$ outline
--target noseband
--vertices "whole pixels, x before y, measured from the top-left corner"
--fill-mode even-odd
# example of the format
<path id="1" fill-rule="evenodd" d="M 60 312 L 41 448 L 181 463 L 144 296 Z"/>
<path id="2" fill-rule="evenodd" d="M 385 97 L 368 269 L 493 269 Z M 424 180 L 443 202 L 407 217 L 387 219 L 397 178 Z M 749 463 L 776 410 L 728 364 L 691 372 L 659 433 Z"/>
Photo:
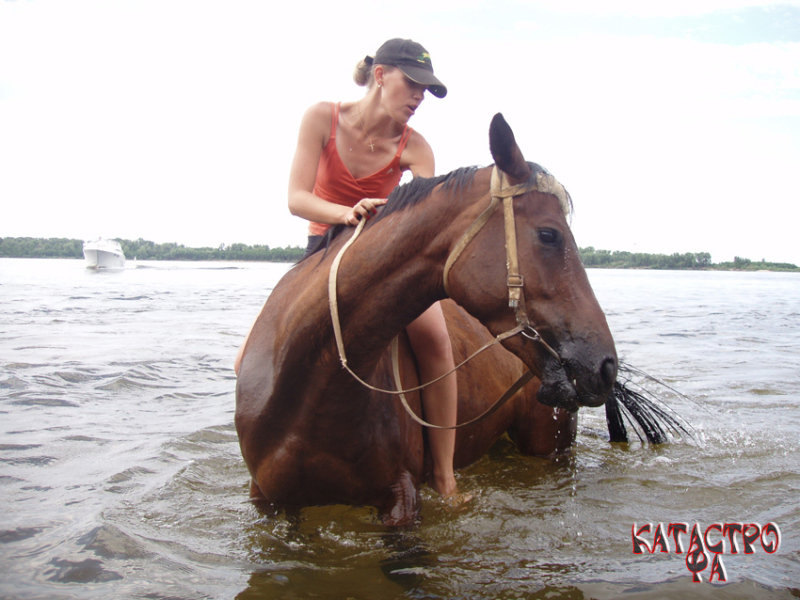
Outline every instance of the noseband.
<path id="1" fill-rule="evenodd" d="M 438 429 L 457 429 L 481 420 L 495 411 L 534 377 L 529 369 L 484 413 L 468 421 L 452 426 L 441 426 L 430 423 L 418 417 L 406 402 L 405 393 L 421 390 L 443 379 L 492 346 L 518 334 L 539 343 L 557 360 L 561 362 L 560 356 L 542 337 L 530 322 L 525 306 L 523 288 L 525 283 L 519 268 L 513 198 L 533 190 L 548 191 L 558 196 L 565 214 L 570 211 L 561 187 L 560 193 L 554 189 L 557 184 L 550 174 L 537 173 L 535 181 L 512 185 L 508 184 L 506 175 L 495 166 L 492 172 L 490 189 L 491 199 L 489 206 L 480 214 L 455 245 L 445 263 L 443 281 L 446 294 L 450 296 L 448 281 L 451 269 L 464 250 L 486 224 L 501 202 L 503 203 L 509 307 L 515 310 L 517 326 L 500 334 L 485 344 L 452 369 L 432 380 L 415 387 L 402 389 L 399 368 L 399 346 L 397 336 L 392 341 L 392 360 L 396 390 L 383 389 L 373 386 L 362 379 L 348 366 L 339 317 L 336 287 L 339 266 L 342 256 L 355 241 L 363 229 L 366 219 L 359 222 L 354 233 L 337 254 L 331 266 L 328 283 L 329 305 L 334 333 L 342 366 L 362 385 L 374 391 L 399 396 L 404 407 L 411 418 L 423 426 Z"/>

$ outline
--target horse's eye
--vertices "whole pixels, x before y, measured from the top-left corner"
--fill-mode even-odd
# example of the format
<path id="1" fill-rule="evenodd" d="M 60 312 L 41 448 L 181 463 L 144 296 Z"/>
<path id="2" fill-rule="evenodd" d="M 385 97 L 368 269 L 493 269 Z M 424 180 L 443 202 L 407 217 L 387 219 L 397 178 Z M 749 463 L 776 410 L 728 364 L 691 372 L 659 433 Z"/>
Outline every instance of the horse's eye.
<path id="1" fill-rule="evenodd" d="M 555 246 L 559 244 L 560 240 L 560 235 L 558 231 L 554 229 L 548 228 L 542 228 L 537 230 L 538 236 L 541 243 L 548 246 Z"/>

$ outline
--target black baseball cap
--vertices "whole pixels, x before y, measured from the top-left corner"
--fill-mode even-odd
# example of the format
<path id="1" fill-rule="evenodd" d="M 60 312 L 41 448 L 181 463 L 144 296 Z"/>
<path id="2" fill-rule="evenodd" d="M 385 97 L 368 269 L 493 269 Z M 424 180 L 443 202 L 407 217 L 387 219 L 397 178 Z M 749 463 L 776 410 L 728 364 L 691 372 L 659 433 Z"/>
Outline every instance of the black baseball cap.
<path id="1" fill-rule="evenodd" d="M 419 84 L 425 85 L 434 96 L 442 99 L 447 93 L 447 89 L 434 74 L 430 56 L 423 46 L 411 40 L 396 38 L 387 41 L 378 49 L 373 60 L 374 64 L 390 65 L 398 68 L 411 80 Z"/>

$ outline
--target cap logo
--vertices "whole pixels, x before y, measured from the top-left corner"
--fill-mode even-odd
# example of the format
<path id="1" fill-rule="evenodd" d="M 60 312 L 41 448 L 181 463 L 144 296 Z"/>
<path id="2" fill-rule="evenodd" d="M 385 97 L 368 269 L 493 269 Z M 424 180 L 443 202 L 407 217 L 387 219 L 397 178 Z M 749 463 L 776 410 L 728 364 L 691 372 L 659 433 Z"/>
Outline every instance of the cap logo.
<path id="1" fill-rule="evenodd" d="M 418 56 L 416 60 L 420 63 L 425 64 L 427 64 L 431 62 L 431 60 L 430 56 L 428 52 L 424 52 Z"/>

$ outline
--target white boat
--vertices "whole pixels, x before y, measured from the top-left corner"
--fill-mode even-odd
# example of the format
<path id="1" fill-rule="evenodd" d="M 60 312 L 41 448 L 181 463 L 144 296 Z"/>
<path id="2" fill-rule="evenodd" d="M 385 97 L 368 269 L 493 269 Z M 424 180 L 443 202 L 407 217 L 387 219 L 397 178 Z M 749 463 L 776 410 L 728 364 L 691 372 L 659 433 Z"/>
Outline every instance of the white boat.
<path id="1" fill-rule="evenodd" d="M 83 252 L 87 268 L 100 269 L 121 269 L 125 267 L 125 257 L 119 241 L 100 238 L 97 240 L 84 242 L 83 247 Z"/>

